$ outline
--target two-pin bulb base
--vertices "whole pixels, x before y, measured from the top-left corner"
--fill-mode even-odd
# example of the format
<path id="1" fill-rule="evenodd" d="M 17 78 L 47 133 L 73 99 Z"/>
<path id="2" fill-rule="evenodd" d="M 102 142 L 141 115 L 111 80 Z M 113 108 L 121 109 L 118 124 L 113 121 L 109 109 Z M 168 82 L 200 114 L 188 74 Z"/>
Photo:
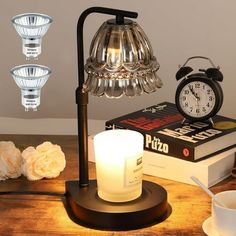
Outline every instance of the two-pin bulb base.
<path id="1" fill-rule="evenodd" d="M 22 51 L 23 53 L 26 57 L 26 59 L 32 59 L 30 58 L 37 59 L 38 59 L 38 55 L 42 54 L 41 53 L 41 48 L 42 38 L 22 38 L 22 44 L 23 42 Z"/>
<path id="2" fill-rule="evenodd" d="M 21 101 L 23 106 L 25 107 L 25 111 L 37 111 L 37 108 L 40 104 L 40 89 L 30 89 L 26 90 L 22 89 L 21 92 Z"/>

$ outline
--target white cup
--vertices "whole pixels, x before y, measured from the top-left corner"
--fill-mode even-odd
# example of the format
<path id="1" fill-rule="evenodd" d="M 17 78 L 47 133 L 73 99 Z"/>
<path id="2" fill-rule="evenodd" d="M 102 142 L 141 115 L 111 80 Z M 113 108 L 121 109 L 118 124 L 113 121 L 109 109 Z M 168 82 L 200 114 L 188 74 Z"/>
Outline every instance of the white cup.
<path id="1" fill-rule="evenodd" d="M 236 190 L 230 190 L 228 191 L 224 191 L 217 194 L 215 196 L 212 201 L 212 212 L 213 224 L 218 233 L 223 236 L 236 236 Z M 226 207 L 224 207 L 218 204 L 217 203 L 214 199 L 218 200 L 221 203 Z"/>
<path id="2" fill-rule="evenodd" d="M 142 182 L 143 166 L 142 162 L 143 152 L 143 147 L 144 139 L 142 134 L 138 132 L 129 130 L 114 129 L 102 132 L 94 136 L 94 148 L 96 164 L 96 171 L 98 192 L 98 196 L 104 200 L 112 202 L 124 202 L 133 200 L 139 197 L 142 192 Z"/>

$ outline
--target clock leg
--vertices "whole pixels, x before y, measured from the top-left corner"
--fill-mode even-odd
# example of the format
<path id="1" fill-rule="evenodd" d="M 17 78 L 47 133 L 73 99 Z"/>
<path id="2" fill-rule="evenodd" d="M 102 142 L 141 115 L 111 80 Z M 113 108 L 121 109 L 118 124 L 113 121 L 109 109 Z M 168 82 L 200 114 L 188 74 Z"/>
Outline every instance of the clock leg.
<path id="1" fill-rule="evenodd" d="M 182 125 L 185 124 L 186 120 L 186 118 L 184 118 L 181 123 Z"/>
<path id="2" fill-rule="evenodd" d="M 209 118 L 209 120 L 212 125 L 213 126 L 214 126 L 214 122 L 213 122 L 212 118 Z"/>

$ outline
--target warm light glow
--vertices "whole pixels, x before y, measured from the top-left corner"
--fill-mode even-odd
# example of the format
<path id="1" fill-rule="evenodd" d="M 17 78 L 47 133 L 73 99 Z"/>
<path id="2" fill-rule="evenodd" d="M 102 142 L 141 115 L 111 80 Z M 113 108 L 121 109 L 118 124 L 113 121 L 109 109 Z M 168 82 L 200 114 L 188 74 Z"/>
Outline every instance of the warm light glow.
<path id="1" fill-rule="evenodd" d="M 117 66 L 117 64 L 119 65 L 121 61 L 122 55 L 122 51 L 118 48 L 111 48 L 109 47 L 107 51 L 107 60 L 112 67 L 112 65 L 115 66 L 113 65 Z"/>
<path id="2" fill-rule="evenodd" d="M 99 197 L 105 200 L 113 202 L 123 202 L 133 200 L 137 198 L 141 195 L 142 189 L 142 173 L 143 141 L 143 135 L 135 131 L 127 130 L 120 130 L 113 130 L 105 131 L 100 133 L 94 137 L 94 145 L 96 164 L 96 168 L 98 189 L 98 193 Z"/>

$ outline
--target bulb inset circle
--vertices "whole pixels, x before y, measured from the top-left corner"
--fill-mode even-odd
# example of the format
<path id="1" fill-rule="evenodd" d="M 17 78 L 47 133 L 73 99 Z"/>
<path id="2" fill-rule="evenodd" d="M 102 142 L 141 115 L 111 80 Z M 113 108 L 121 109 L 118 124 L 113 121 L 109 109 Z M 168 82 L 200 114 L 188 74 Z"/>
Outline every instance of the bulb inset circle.
<path id="1" fill-rule="evenodd" d="M 26 55 L 27 59 L 32 58 L 36 59 L 41 53 L 42 38 L 46 33 L 50 26 L 52 22 L 52 18 L 49 16 L 44 14 L 36 13 L 23 13 L 25 14 L 20 14 L 15 16 L 12 18 L 12 22 L 17 32 L 22 38 L 22 51 L 24 55 Z"/>
<path id="2" fill-rule="evenodd" d="M 29 110 L 37 111 L 37 108 L 40 104 L 40 95 L 41 89 L 47 81 L 51 73 L 51 69 L 45 66 L 39 65 L 29 64 L 25 64 L 27 65 L 23 65 L 17 66 L 11 69 L 11 73 L 13 78 L 18 86 L 21 90 L 21 102 L 23 106 L 24 106 L 26 111 L 31 111 Z"/>

